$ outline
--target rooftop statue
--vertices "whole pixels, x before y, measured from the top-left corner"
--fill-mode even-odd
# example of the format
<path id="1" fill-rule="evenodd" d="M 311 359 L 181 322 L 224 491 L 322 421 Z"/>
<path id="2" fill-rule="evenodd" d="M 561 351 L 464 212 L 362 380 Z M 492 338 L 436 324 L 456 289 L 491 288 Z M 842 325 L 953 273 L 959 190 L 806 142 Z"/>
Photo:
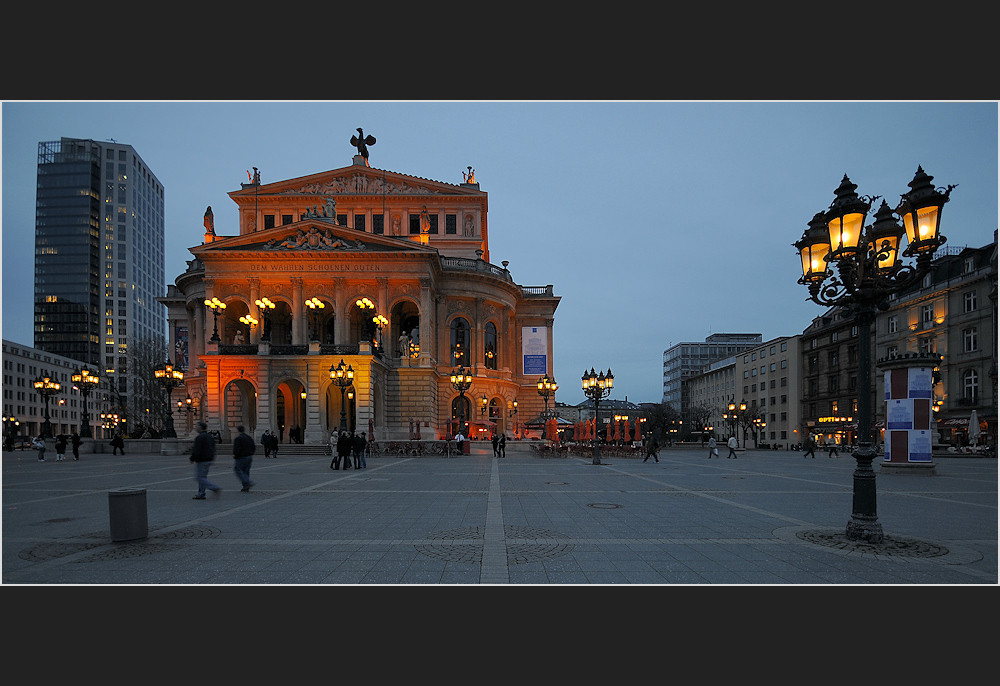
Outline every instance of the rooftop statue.
<path id="1" fill-rule="evenodd" d="M 369 156 L 367 146 L 376 144 L 376 138 L 371 135 L 365 136 L 361 127 L 356 129 L 359 135 L 351 138 L 351 144 L 357 148 L 359 154 L 364 158 L 367 164 Z"/>

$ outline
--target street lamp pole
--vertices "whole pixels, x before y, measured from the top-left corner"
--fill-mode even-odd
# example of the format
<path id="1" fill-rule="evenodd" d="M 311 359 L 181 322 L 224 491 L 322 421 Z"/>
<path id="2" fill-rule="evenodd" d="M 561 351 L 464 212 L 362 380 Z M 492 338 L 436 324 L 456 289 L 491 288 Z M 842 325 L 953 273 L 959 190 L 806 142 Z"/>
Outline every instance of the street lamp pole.
<path id="1" fill-rule="evenodd" d="M 92 438 L 92 432 L 90 424 L 90 416 L 88 408 L 88 399 L 91 391 L 99 385 L 100 379 L 96 373 L 92 373 L 86 366 L 81 369 L 76 369 L 71 377 L 71 380 L 80 392 L 83 399 L 83 405 L 81 415 L 81 421 L 80 438 Z"/>
<path id="2" fill-rule="evenodd" d="M 918 283 L 930 269 L 935 250 L 947 240 L 939 232 L 942 209 L 955 185 L 942 190 L 933 187 L 932 178 L 919 167 L 899 205 L 893 211 L 883 200 L 871 226 L 863 226 L 872 203 L 880 196 L 862 198 L 855 193 L 857 186 L 845 175 L 828 210 L 815 214 L 800 240 L 793 244 L 801 257 L 803 276 L 797 281 L 808 287 L 811 300 L 825 307 L 843 306 L 854 313 L 858 326 L 858 446 L 852 455 L 858 463 L 853 478 L 852 520 L 847 523 L 846 534 L 849 539 L 877 543 L 883 542 L 883 530 L 877 519 L 875 473 L 871 467 L 876 452 L 872 442 L 872 399 L 873 395 L 871 333 L 877 311 L 887 309 L 889 296 Z M 902 264 L 899 250 L 905 230 L 908 245 L 901 255 L 915 258 L 915 264 Z M 899 225 L 894 213 L 902 218 L 904 226 Z"/>
<path id="3" fill-rule="evenodd" d="M 167 415 L 163 436 L 167 438 L 176 438 L 176 434 L 173 423 L 172 402 L 171 397 L 173 389 L 183 382 L 184 374 L 182 370 L 176 367 L 167 359 L 163 366 L 154 370 L 154 376 L 167 392 L 167 403 L 166 401 Z"/>
<path id="4" fill-rule="evenodd" d="M 606 374 L 602 372 L 597 374 L 592 367 L 589 372 L 585 371 L 582 377 L 582 387 L 586 396 L 594 402 L 595 412 L 595 426 L 593 442 L 593 453 L 592 464 L 601 465 L 600 448 L 600 441 L 598 433 L 599 406 L 601 399 L 609 396 L 612 390 L 614 377 L 609 367 Z"/>
<path id="5" fill-rule="evenodd" d="M 261 341 L 270 342 L 271 338 L 271 326 L 270 311 L 274 310 L 276 305 L 266 297 L 255 300 L 255 304 L 258 308 L 258 312 L 263 323 Z"/>
<path id="6" fill-rule="evenodd" d="M 212 310 L 213 316 L 213 333 L 209 341 L 212 343 L 219 343 L 221 340 L 218 330 L 217 319 L 219 312 L 226 309 L 226 304 L 214 296 L 210 299 L 205 299 L 204 304 Z"/>
<path id="7" fill-rule="evenodd" d="M 312 311 L 310 335 L 310 341 L 318 341 L 320 337 L 319 335 L 318 310 L 323 309 L 326 305 L 316 296 L 306 300 L 306 306 Z"/>
<path id="8" fill-rule="evenodd" d="M 473 377 L 464 366 L 460 366 L 451 372 L 450 380 L 453 387 L 460 394 L 459 409 L 459 431 L 464 433 L 465 414 L 464 416 L 465 404 L 464 393 L 468 390 L 472 383 Z"/>
<path id="9" fill-rule="evenodd" d="M 346 412 L 346 398 L 345 394 L 348 387 L 352 386 L 355 373 L 351 365 L 345 365 L 343 358 L 337 366 L 331 365 L 329 372 L 330 377 L 340 389 L 341 395 L 340 432 L 347 431 Z"/>
<path id="10" fill-rule="evenodd" d="M 548 407 L 548 403 L 549 397 L 553 395 L 558 388 L 557 383 L 546 374 L 537 383 L 537 392 L 543 399 L 545 406 L 543 416 L 547 418 L 549 416 Z"/>
<path id="11" fill-rule="evenodd" d="M 42 434 L 43 438 L 52 438 L 52 428 L 50 420 L 49 407 L 50 398 L 58 394 L 61 389 L 61 385 L 57 382 L 47 376 L 39 376 L 33 383 L 34 389 L 43 396 L 45 408 L 44 420 L 42 428 Z"/>

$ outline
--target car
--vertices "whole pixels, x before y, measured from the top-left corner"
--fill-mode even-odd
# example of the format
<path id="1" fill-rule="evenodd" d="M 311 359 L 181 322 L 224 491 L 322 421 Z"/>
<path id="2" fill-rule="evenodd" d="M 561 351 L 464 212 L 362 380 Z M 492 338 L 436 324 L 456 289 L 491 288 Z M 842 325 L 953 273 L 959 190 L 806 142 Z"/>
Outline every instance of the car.
<path id="1" fill-rule="evenodd" d="M 9 439 L 9 449 L 12 450 L 18 450 L 16 449 L 24 450 L 32 448 L 32 438 L 28 436 L 17 436 Z M 5 441 L 5 447 L 7 444 Z"/>

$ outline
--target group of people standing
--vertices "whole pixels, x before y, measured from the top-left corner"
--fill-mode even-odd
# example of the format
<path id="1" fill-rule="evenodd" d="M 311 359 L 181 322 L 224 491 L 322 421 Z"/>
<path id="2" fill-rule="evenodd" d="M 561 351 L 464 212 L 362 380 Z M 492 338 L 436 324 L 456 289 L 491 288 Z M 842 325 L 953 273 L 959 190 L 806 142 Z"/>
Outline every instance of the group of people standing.
<path id="1" fill-rule="evenodd" d="M 332 431 L 329 441 L 332 458 L 330 468 L 334 470 L 339 470 L 342 462 L 345 470 L 351 468 L 353 461 L 353 469 L 362 469 L 367 467 L 365 457 L 367 446 L 366 432 L 355 433 L 350 431 Z"/>
<path id="2" fill-rule="evenodd" d="M 493 449 L 494 457 L 501 458 L 505 458 L 505 449 L 507 440 L 506 435 L 502 433 L 498 435 L 498 434 L 494 432 L 491 439 Z"/>
<path id="3" fill-rule="evenodd" d="M 264 454 L 265 458 L 277 458 L 278 454 L 279 440 L 277 436 L 269 430 L 265 430 L 261 437 L 261 444 L 264 450 Z"/>

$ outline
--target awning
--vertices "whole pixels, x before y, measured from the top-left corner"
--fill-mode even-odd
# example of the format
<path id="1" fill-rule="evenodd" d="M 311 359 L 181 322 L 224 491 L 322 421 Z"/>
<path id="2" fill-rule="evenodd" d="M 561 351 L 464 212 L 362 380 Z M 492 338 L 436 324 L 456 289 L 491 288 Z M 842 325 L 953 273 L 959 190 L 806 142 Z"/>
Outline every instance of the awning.
<path id="1" fill-rule="evenodd" d="M 540 428 L 545 426 L 545 422 L 552 418 L 551 416 L 546 416 L 540 415 L 522 425 L 531 428 Z M 573 426 L 574 423 L 560 416 L 556 416 L 557 426 L 561 429 Z"/>
<path id="2" fill-rule="evenodd" d="M 967 426 L 969 422 L 969 417 L 958 417 L 956 418 L 950 418 L 940 419 L 937 423 L 941 426 Z"/>

